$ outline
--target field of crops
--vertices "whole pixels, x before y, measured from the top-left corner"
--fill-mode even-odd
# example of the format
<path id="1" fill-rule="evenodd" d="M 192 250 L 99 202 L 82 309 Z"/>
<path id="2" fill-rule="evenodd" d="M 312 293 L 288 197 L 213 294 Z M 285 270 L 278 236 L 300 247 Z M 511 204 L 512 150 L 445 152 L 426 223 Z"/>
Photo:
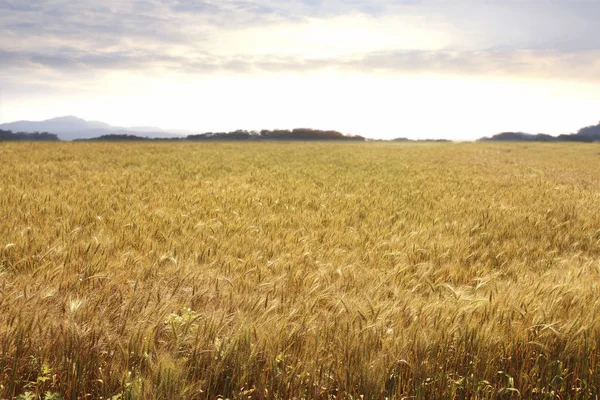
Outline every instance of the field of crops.
<path id="1" fill-rule="evenodd" d="M 349 399 L 420 398 L 544 398 L 587 397 L 600 393 L 600 146 L 595 144 L 279 143 L 20 143 L 0 145 L 0 398 L 65 399 L 88 398 L 138 399 L 291 398 Z"/>

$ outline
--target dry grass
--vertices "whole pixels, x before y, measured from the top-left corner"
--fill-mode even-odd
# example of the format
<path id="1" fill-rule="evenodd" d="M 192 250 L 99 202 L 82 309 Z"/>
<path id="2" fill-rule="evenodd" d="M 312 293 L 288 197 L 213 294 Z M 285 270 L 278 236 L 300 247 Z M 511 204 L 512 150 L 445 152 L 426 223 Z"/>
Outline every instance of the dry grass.
<path id="1" fill-rule="evenodd" d="M 200 398 L 375 398 L 522 398 L 593 397 L 600 389 L 600 145 L 403 144 L 225 144 L 107 144 L 0 144 L 0 397 L 65 398 L 181 399 Z"/>

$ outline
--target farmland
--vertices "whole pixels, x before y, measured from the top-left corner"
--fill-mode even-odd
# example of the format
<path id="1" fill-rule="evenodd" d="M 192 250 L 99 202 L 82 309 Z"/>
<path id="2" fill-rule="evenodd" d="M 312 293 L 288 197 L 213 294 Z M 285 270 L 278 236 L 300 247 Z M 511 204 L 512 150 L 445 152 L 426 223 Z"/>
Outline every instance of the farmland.
<path id="1" fill-rule="evenodd" d="M 0 399 L 18 396 L 121 399 L 234 398 L 450 398 L 454 397 L 513 398 L 591 397 L 600 391 L 600 147 L 596 144 L 384 143 L 9 143 L 0 146 Z"/>

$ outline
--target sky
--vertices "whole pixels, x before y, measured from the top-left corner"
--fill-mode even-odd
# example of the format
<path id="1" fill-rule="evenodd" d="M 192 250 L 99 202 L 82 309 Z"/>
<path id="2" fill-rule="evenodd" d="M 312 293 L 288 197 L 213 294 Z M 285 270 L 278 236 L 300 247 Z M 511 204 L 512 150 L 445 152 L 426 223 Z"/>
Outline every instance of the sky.
<path id="1" fill-rule="evenodd" d="M 471 140 L 505 131 L 557 134 L 571 133 L 600 121 L 600 0 L 285 0 L 0 0 L 0 123 L 74 115 L 119 126 L 154 126 L 198 132 L 306 127 L 328 129 L 375 138 L 394 138 Z"/>

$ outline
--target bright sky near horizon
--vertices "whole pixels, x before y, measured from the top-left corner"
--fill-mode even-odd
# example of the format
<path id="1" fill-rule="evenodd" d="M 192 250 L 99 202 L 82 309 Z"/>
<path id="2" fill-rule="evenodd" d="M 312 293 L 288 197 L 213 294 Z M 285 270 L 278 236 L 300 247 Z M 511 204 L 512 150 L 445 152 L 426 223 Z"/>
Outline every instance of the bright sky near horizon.
<path id="1" fill-rule="evenodd" d="M 470 140 L 504 131 L 557 134 L 571 133 L 600 121 L 600 36 L 597 31 L 600 18 L 600 0 L 331 0 L 35 0 L 0 0 L 0 123 L 22 120 L 42 120 L 67 114 L 120 126 L 153 126 L 191 130 L 196 132 L 306 127 L 335 130 L 375 138 L 440 138 Z"/>

